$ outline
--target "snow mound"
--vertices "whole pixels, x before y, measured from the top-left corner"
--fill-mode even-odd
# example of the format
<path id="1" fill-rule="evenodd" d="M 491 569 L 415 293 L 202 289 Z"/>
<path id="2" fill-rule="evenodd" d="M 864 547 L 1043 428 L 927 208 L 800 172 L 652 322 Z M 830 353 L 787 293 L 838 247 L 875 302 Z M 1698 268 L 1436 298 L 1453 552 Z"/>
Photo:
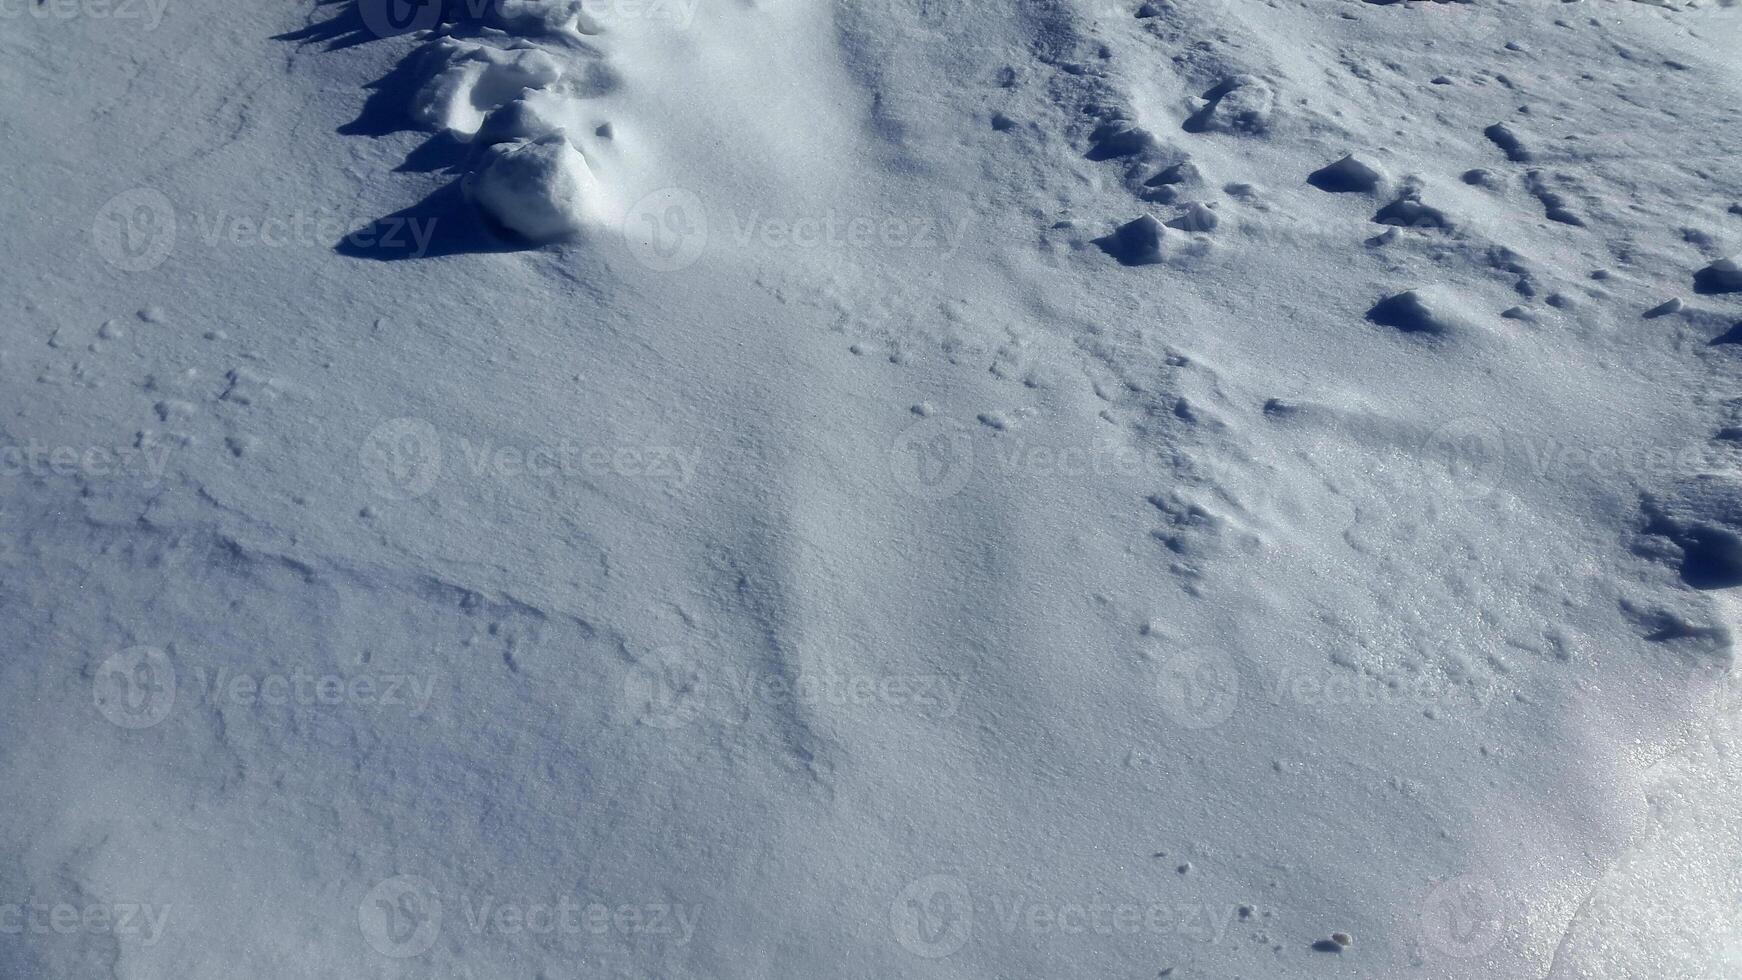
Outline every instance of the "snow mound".
<path id="1" fill-rule="evenodd" d="M 1261 78 L 1247 74 L 1239 74 L 1225 80 L 1204 95 L 1205 105 L 1184 124 L 1186 131 L 1196 133 L 1211 132 L 1254 135 L 1263 135 L 1271 129 L 1276 98 L 1275 93 Z"/>
<path id="2" fill-rule="evenodd" d="M 1095 244 L 1123 265 L 1130 266 L 1156 264 L 1162 261 L 1166 228 L 1154 216 L 1143 215 L 1121 226 L 1112 234 L 1095 240 Z"/>
<path id="3" fill-rule="evenodd" d="M 1696 274 L 1695 281 L 1696 290 L 1706 293 L 1742 292 L 1742 256 L 1733 256 L 1716 261 Z"/>
<path id="4" fill-rule="evenodd" d="M 536 97 L 545 93 L 529 93 L 529 97 L 515 100 L 488 112 L 472 141 L 482 145 L 537 139 L 554 132 L 562 127 L 551 99 Z"/>
<path id="5" fill-rule="evenodd" d="M 1373 192 L 1383 180 L 1383 174 L 1375 167 L 1350 154 L 1309 175 L 1308 181 L 1313 186 L 1325 191 L 1335 193 L 1350 193 Z"/>
<path id="6" fill-rule="evenodd" d="M 1384 326 L 1388 326 L 1407 333 L 1443 334 L 1455 328 L 1455 322 L 1451 317 L 1437 310 L 1421 290 L 1411 290 L 1382 299 L 1367 314 L 1368 321 Z"/>
<path id="7" fill-rule="evenodd" d="M 597 185 L 584 157 L 570 145 L 564 132 L 559 130 L 533 140 L 523 140 L 493 145 L 483 152 L 478 166 L 465 178 L 463 185 L 467 198 L 501 226 L 533 242 L 551 242 L 574 238 L 582 229 Z"/>
<path id="8" fill-rule="evenodd" d="M 480 129 L 488 111 L 518 98 L 528 90 L 549 87 L 561 78 L 562 66 L 551 54 L 522 41 L 503 49 L 447 37 L 431 46 L 425 55 L 424 65 L 429 78 L 415 96 L 411 115 L 430 129 L 448 132 L 461 141 L 469 141 Z"/>

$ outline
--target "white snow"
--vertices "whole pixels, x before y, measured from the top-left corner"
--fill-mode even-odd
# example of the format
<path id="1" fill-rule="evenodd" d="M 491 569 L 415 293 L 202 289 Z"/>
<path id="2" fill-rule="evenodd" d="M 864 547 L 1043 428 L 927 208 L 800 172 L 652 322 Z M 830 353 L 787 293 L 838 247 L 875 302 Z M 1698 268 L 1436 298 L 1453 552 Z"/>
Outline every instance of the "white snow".
<path id="1" fill-rule="evenodd" d="M 488 111 L 518 98 L 529 89 L 547 88 L 561 77 L 562 67 L 549 53 L 526 44 L 507 49 L 444 38 L 430 46 L 423 56 L 429 78 L 417 94 L 412 110 L 415 117 L 433 129 L 444 130 L 465 141 L 478 131 Z"/>
<path id="2" fill-rule="evenodd" d="M 1420 1 L 516 0 L 456 4 L 47 1 L 0 8 L 6 330 L 0 334 L 0 618 L 0 978 L 1280 977 L 1733 979 L 1742 967 L 1742 797 L 1734 652 L 1742 564 L 1742 240 L 1742 7 L 1728 0 Z"/>
<path id="3" fill-rule="evenodd" d="M 468 174 L 463 185 L 468 197 L 503 227 L 535 242 L 550 242 L 572 237 L 584 229 L 595 184 L 584 157 L 569 144 L 565 131 L 558 130 L 535 139 L 493 144 L 484 151 L 476 169 Z"/>

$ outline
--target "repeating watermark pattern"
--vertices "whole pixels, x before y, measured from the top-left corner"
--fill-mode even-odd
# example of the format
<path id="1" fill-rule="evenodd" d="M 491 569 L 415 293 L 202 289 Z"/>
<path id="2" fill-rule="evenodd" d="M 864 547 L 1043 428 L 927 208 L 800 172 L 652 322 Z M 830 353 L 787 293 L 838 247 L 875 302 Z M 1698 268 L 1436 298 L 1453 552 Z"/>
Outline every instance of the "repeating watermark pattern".
<path id="1" fill-rule="evenodd" d="M 440 935 L 443 917 L 442 903 L 432 883 L 416 875 L 400 875 L 379 882 L 364 895 L 357 908 L 358 924 L 364 939 L 371 948 L 384 957 L 399 959 L 422 955 L 434 946 Z"/>
<path id="2" fill-rule="evenodd" d="M 1172 652 L 1162 664 L 1157 681 L 1157 690 L 1163 712 L 1175 725 L 1194 730 L 1208 729 L 1224 723 L 1233 715 L 1240 700 L 1241 680 L 1238 666 L 1232 657 L 1219 651 L 1203 649 L 1183 649 Z"/>
<path id="3" fill-rule="evenodd" d="M 1567 483 L 1580 479 L 1611 482 L 1633 473 L 1679 473 L 1696 471 L 1704 466 L 1710 443 L 1699 439 L 1676 445 L 1574 444 L 1543 433 L 1530 433 L 1509 428 L 1492 417 L 1462 416 L 1437 427 L 1420 446 L 1419 456 L 1424 473 L 1436 478 L 1435 498 L 1472 501 L 1485 499 L 1507 484 L 1534 480 Z"/>
<path id="4" fill-rule="evenodd" d="M 118 194 L 100 206 L 92 223 L 93 242 L 100 257 L 122 272 L 146 272 L 161 266 L 181 244 L 194 243 L 207 250 L 304 248 L 330 250 L 336 242 L 360 249 L 392 248 L 415 258 L 427 254 L 440 218 L 397 215 L 383 217 L 362 215 L 334 209 L 275 211 L 248 213 L 221 210 L 178 213 L 172 201 L 159 190 L 141 186 Z"/>
<path id="5" fill-rule="evenodd" d="M 0 446 L 0 477 L 47 476 L 76 477 L 87 479 L 138 479 L 145 487 L 153 487 L 162 482 L 172 448 L 164 444 L 153 444 L 134 447 L 51 445 L 33 440 L 22 445 Z"/>
<path id="6" fill-rule="evenodd" d="M 177 695 L 176 671 L 167 654 L 162 650 L 148 646 L 135 646 L 113 654 L 100 665 L 93 680 L 93 696 L 96 707 L 104 718 L 122 728 L 137 730 L 154 727 L 166 719 L 174 708 Z"/>
<path id="7" fill-rule="evenodd" d="M 890 905 L 890 921 L 893 934 L 900 945 L 917 956 L 928 959 L 939 959 L 952 955 L 964 947 L 972 936 L 974 909 L 972 897 L 965 883 L 954 876 L 934 874 L 917 879 L 903 888 Z"/>
<path id="8" fill-rule="evenodd" d="M 652 482 L 667 483 L 681 489 L 689 485 L 699 469 L 702 455 L 699 448 L 670 445 L 637 445 L 623 444 L 607 446 L 584 445 L 565 441 L 547 445 L 499 445 L 489 441 L 476 442 L 463 438 L 458 441 L 470 477 L 508 479 L 527 477 L 539 479 L 613 475 Z"/>
<path id="9" fill-rule="evenodd" d="M 0 22 L 11 21 L 27 18 L 41 20 L 68 21 L 84 20 L 113 22 L 131 27 L 141 25 L 145 31 L 154 31 L 161 24 L 168 9 L 169 0 L 0 0 Z"/>
<path id="10" fill-rule="evenodd" d="M 126 272 L 142 272 L 158 268 L 173 250 L 177 236 L 177 221 L 173 205 L 162 192 L 149 188 L 135 188 L 112 197 L 99 208 L 92 225 L 93 242 L 100 257 L 116 268 Z"/>
<path id="11" fill-rule="evenodd" d="M 640 723 L 656 728 L 671 730 L 682 728 L 702 717 L 707 709 L 709 679 L 700 661 L 677 648 L 661 648 L 631 669 L 624 679 L 622 692 L 625 703 Z"/>
<path id="12" fill-rule="evenodd" d="M 1451 678 L 1423 675 L 1408 679 L 1387 679 L 1347 670 L 1329 672 L 1292 668 L 1284 665 L 1266 674 L 1262 681 L 1262 692 L 1271 705 L 1290 704 L 1319 709 L 1359 709 L 1390 705 L 1438 711 L 1460 711 L 1474 718 L 1485 714 L 1499 698 L 1500 688 L 1493 680 L 1472 678 L 1467 684 Z"/>
<path id="13" fill-rule="evenodd" d="M 364 895 L 357 908 L 359 928 L 368 946 L 387 958 L 402 959 L 423 955 L 435 945 L 445 929 L 459 928 L 471 936 L 523 937 L 601 937 L 609 935 L 650 938 L 676 946 L 687 945 L 693 938 L 703 909 L 699 905 L 661 901 L 637 902 L 584 901 L 572 895 L 525 897 L 462 893 L 446 904 L 431 882 L 417 875 L 398 875 L 376 884 Z M 457 917 L 448 911 L 454 905 Z"/>
<path id="14" fill-rule="evenodd" d="M 780 711 L 797 705 L 810 708 L 906 710 L 925 718 L 949 718 L 957 714 L 965 694 L 957 679 L 941 674 L 870 673 L 818 670 L 784 673 L 708 664 L 678 648 L 660 648 L 629 670 L 623 681 L 622 696 L 629 713 L 638 723 L 665 730 L 676 730 L 703 719 L 724 724 L 741 724 L 761 710 Z"/>
<path id="15" fill-rule="evenodd" d="M 442 434 L 434 425 L 422 419 L 403 418 L 386 421 L 371 431 L 358 452 L 364 480 L 378 496 L 391 500 L 411 500 L 431 492 L 444 473 L 444 465 L 457 464 L 468 481 L 558 480 L 612 476 L 672 486 L 681 490 L 694 480 L 703 461 L 701 448 L 662 444 L 588 445 L 564 440 L 553 444 L 508 445 L 462 437 L 452 440 L 458 454 L 446 451 Z"/>
<path id="16" fill-rule="evenodd" d="M 1477 956 L 1490 951 L 1503 937 L 1506 919 L 1504 896 L 1492 881 L 1478 874 L 1465 874 L 1442 881 L 1434 886 L 1423 901 L 1420 918 L 1422 939 L 1430 949 L 1459 959 Z"/>
<path id="17" fill-rule="evenodd" d="M 628 209 L 621 223 L 621 231 L 631 255 L 648 268 L 657 272 L 675 272 L 692 266 L 705 251 L 710 236 L 707 211 L 700 198 L 692 192 L 681 188 L 664 188 L 643 196 Z"/>
<path id="18" fill-rule="evenodd" d="M 359 451 L 363 477 L 376 494 L 390 500 L 407 500 L 420 497 L 433 489 L 441 472 L 442 450 L 440 435 L 431 423 L 417 418 L 398 418 L 383 423 L 371 431 Z"/>
<path id="19" fill-rule="evenodd" d="M 932 874 L 909 883 L 894 897 L 889 909 L 891 930 L 898 944 L 917 957 L 936 960 L 956 954 L 970 942 L 977 927 L 989 921 L 1001 936 L 1038 935 L 1115 937 L 1141 935 L 1179 937 L 1210 944 L 1220 943 L 1239 915 L 1238 906 L 1170 901 L 1118 901 L 1100 897 L 1089 899 L 1037 898 L 1018 893 L 992 895 L 980 904 L 965 880 L 954 875 Z"/>
<path id="20" fill-rule="evenodd" d="M 1489 419 L 1463 416 L 1441 426 L 1428 438 L 1422 453 L 1425 465 L 1439 468 L 1457 496 L 1469 500 L 1481 499 L 1491 494 L 1503 483 L 1507 456 L 1506 435 Z"/>
<path id="21" fill-rule="evenodd" d="M 953 255 L 963 242 L 971 221 L 967 216 L 948 221 L 921 215 L 850 215 L 827 209 L 815 215 L 779 215 L 760 212 L 726 213 L 730 244 L 740 248 L 759 246 L 763 248 L 811 250 L 826 249 L 906 249 L 936 252 L 945 257 Z"/>
<path id="22" fill-rule="evenodd" d="M 93 680 L 93 699 L 103 717 L 122 728 L 141 729 L 156 726 L 169 717 L 178 702 L 187 700 L 180 680 L 191 677 L 194 701 L 216 707 L 330 707 L 355 706 L 378 710 L 402 710 L 414 718 L 422 716 L 435 697 L 437 677 L 405 673 L 375 672 L 351 674 L 297 670 L 286 672 L 244 672 L 222 667 L 212 671 L 198 666 L 189 675 L 178 672 L 171 657 L 162 649 L 137 645 L 109 656 L 99 668 Z"/>
<path id="23" fill-rule="evenodd" d="M 816 251 L 831 250 L 918 250 L 953 256 L 965 239 L 972 220 L 967 216 L 949 219 L 923 214 L 852 214 L 829 208 L 813 213 L 769 213 L 708 206 L 699 195 L 685 188 L 666 187 L 645 195 L 628 208 L 620 222 L 620 231 L 632 256 L 656 272 L 677 272 L 696 263 L 711 243 L 737 248 Z"/>
<path id="24" fill-rule="evenodd" d="M 940 500 L 959 494 L 971 480 L 975 465 L 973 432 L 959 422 L 941 417 L 930 417 L 910 426 L 898 435 L 888 451 L 890 469 L 898 486 L 910 495 L 927 500 Z"/>
<path id="25" fill-rule="evenodd" d="M 500 26 L 535 19 L 544 27 L 553 26 L 546 18 L 547 11 L 523 0 L 357 0 L 357 12 L 366 31 L 379 39 L 433 29 L 444 23 L 486 23 Z M 612 24 L 644 22 L 677 30 L 688 29 L 701 0 L 572 0 L 560 7 L 563 17 L 576 17 L 577 25 L 589 33 L 596 33 Z"/>
<path id="26" fill-rule="evenodd" d="M 0 903 L 0 935 L 57 936 L 91 935 L 112 936 L 147 947 L 155 946 L 161 941 L 168 927 L 172 905 L 128 902 L 77 904 L 65 902 L 26 902 Z"/>
<path id="27" fill-rule="evenodd" d="M 209 671 L 201 666 L 193 670 L 191 676 L 205 702 L 212 705 L 281 707 L 285 706 L 322 707 L 355 706 L 387 710 L 404 710 L 411 718 L 421 717 L 434 699 L 438 678 L 404 673 L 366 673 L 360 674 L 318 673 L 295 670 L 288 672 L 237 672 L 225 667 Z"/>
<path id="28" fill-rule="evenodd" d="M 907 427 L 893 440 L 887 452 L 888 467 L 897 486 L 908 495 L 932 502 L 955 496 L 967 488 L 977 471 L 989 471 L 1002 480 L 1021 474 L 1048 474 L 1070 479 L 1088 480 L 1141 474 L 1143 457 L 1137 449 L 1110 441 L 1081 446 L 1035 445 L 1016 435 L 1006 434 L 977 446 L 976 429 L 947 417 L 929 416 Z"/>

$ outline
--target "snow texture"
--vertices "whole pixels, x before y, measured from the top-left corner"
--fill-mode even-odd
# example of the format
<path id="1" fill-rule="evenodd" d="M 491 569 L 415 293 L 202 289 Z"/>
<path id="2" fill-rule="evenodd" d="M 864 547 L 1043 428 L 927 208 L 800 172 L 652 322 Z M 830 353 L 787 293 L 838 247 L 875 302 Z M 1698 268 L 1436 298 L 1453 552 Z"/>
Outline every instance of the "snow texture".
<path id="1" fill-rule="evenodd" d="M 1166 977 L 1731 980 L 1742 975 L 1742 707 L 1734 660 L 1742 571 L 1742 6 L 1731 0 L 1116 0 L 490 0 L 434 3 L 30 0 L 0 9 L 0 129 L 5 135 L 0 441 L 0 980 Z"/>

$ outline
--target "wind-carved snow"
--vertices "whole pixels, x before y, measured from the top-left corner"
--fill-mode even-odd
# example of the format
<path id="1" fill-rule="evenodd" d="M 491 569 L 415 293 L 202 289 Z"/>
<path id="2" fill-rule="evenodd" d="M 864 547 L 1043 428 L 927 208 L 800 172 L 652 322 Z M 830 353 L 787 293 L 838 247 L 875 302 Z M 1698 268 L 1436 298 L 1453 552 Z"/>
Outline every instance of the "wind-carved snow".
<path id="1" fill-rule="evenodd" d="M 18 221 L 0 225 L 20 296 L 0 356 L 0 613 L 17 627 L 0 667 L 0 840 L 0 974 L 34 977 L 434 976 L 1032 976 L 1681 977 L 1730 980 L 1737 962 L 1735 737 L 1722 725 L 1742 570 L 1742 307 L 1737 307 L 1736 6 L 1710 3 L 895 2 L 769 0 L 258 5 L 180 0 L 157 35 L 19 17 L 0 36 Z M 396 209 L 425 242 L 245 248 L 234 214 L 276 223 L 309 207 Z M 7 929 L 28 903 L 149 907 L 148 928 L 49 937 Z M 524 911 L 611 902 L 604 932 L 527 929 Z M 309 674 L 338 683 L 343 703 L 275 692 Z"/>

